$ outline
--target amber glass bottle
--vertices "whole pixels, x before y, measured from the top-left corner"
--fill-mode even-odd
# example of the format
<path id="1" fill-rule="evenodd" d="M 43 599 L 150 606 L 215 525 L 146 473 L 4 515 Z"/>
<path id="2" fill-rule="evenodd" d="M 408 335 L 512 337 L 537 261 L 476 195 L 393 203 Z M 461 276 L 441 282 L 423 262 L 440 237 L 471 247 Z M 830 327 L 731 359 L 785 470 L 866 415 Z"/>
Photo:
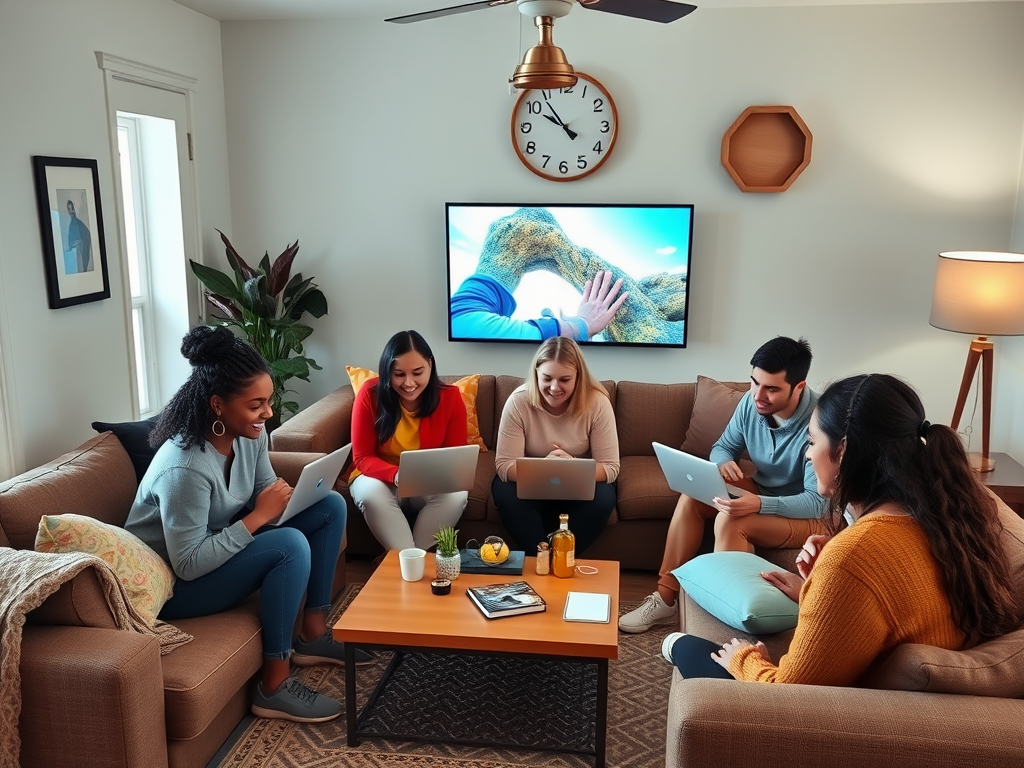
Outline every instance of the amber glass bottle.
<path id="1" fill-rule="evenodd" d="M 552 564 L 551 569 L 553 574 L 558 577 L 565 578 L 572 577 L 575 570 L 575 538 L 568 528 L 568 514 L 560 514 L 560 529 L 552 536 Z"/>

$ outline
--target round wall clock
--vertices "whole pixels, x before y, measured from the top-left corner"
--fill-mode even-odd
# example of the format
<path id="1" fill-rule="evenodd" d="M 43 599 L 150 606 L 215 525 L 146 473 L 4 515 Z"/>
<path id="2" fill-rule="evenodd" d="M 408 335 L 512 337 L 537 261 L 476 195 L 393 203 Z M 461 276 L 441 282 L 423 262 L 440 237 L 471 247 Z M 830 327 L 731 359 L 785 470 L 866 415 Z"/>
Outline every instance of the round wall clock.
<path id="1" fill-rule="evenodd" d="M 539 176 L 552 181 L 572 181 L 593 173 L 606 161 L 614 146 L 617 134 L 617 112 L 612 98 L 601 84 L 590 76 L 577 72 L 578 82 L 573 87 L 547 90 L 536 89 L 524 90 L 518 97 L 511 118 L 511 141 L 519 158 L 528 169 Z"/>

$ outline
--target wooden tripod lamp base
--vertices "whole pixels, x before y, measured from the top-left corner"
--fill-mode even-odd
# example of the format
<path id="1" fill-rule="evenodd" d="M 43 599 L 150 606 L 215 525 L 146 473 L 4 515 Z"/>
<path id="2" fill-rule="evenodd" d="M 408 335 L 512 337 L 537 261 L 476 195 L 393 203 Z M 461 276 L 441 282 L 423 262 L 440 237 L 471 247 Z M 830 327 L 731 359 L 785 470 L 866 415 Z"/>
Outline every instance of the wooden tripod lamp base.
<path id="1" fill-rule="evenodd" d="M 973 453 L 969 456 L 972 468 L 979 472 L 993 471 L 996 461 L 989 456 L 993 367 L 993 343 L 984 336 L 978 336 L 971 343 L 963 377 L 950 426 L 955 431 L 958 427 L 979 361 L 982 363 L 981 403 L 982 407 L 982 450 L 980 455 Z"/>

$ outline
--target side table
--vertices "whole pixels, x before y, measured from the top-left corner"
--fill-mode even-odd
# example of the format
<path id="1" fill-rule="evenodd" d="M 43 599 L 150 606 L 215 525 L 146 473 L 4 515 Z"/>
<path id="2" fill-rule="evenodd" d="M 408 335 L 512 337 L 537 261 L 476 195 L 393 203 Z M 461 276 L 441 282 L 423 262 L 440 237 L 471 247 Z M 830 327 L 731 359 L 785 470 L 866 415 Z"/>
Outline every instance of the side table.
<path id="1" fill-rule="evenodd" d="M 995 467 L 991 472 L 981 473 L 980 477 L 986 485 L 1020 516 L 1024 518 L 1024 467 L 1008 455 L 1004 453 L 992 453 L 990 457 L 996 461 Z"/>

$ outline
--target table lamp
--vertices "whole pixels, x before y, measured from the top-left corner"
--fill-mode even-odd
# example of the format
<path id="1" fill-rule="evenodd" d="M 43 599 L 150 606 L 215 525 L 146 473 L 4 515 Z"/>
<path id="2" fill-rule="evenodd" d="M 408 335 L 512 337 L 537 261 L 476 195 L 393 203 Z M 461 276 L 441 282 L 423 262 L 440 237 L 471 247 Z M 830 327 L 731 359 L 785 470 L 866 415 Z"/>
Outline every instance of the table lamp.
<path id="1" fill-rule="evenodd" d="M 931 311 L 930 324 L 938 328 L 977 336 L 971 343 L 966 365 L 950 426 L 957 430 L 978 363 L 982 362 L 982 450 L 980 455 L 971 454 L 971 465 L 979 472 L 991 471 L 996 466 L 989 453 L 993 365 L 993 343 L 987 337 L 1024 335 L 1024 254 L 994 252 L 962 251 L 939 253 Z"/>

